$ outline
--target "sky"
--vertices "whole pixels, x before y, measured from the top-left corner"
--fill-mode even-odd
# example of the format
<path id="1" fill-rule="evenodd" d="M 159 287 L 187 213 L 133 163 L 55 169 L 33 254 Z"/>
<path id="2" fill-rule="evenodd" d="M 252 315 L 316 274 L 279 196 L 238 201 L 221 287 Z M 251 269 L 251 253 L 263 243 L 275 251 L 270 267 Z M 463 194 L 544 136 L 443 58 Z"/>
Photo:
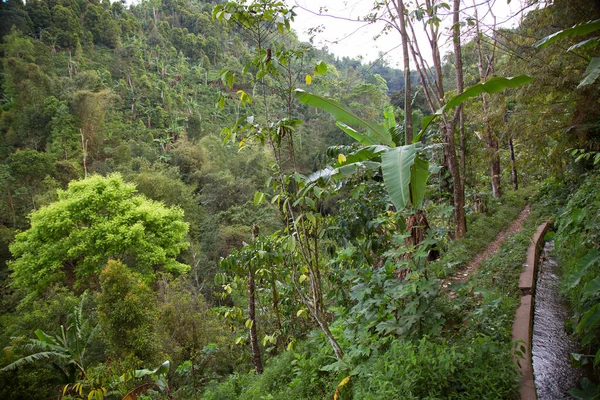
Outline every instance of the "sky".
<path id="1" fill-rule="evenodd" d="M 368 24 L 361 20 L 363 16 L 369 14 L 374 0 L 287 0 L 288 5 L 296 5 L 296 16 L 292 28 L 296 30 L 301 41 L 309 41 L 310 37 L 309 28 L 321 27 L 321 31 L 312 35 L 312 42 L 315 47 L 320 48 L 327 47 L 329 51 L 340 57 L 361 58 L 364 62 L 369 63 L 378 59 L 382 53 L 386 53 L 385 58 L 389 66 L 402 68 L 402 50 L 400 46 L 400 35 L 395 31 L 391 31 L 375 40 L 385 26 L 384 22 Z M 519 16 L 515 16 L 522 8 L 522 2 L 518 0 L 511 0 L 508 5 L 506 0 L 491 0 L 492 10 L 499 26 L 506 28 L 512 27 L 518 24 Z M 451 45 L 447 32 L 450 25 L 451 14 L 442 23 L 442 42 L 448 42 L 442 53 L 450 51 Z M 484 16 L 484 24 L 493 25 L 493 20 L 486 5 L 478 7 L 480 19 Z M 461 0 L 462 6 L 468 7 L 460 17 L 464 20 L 468 15 L 473 16 L 473 0 Z M 419 40 L 421 50 L 427 60 L 432 56 L 424 51 L 429 47 L 425 35 L 417 33 Z M 488 3 L 481 0 L 477 0 L 478 3 Z M 451 0 L 446 1 L 451 4 Z"/>

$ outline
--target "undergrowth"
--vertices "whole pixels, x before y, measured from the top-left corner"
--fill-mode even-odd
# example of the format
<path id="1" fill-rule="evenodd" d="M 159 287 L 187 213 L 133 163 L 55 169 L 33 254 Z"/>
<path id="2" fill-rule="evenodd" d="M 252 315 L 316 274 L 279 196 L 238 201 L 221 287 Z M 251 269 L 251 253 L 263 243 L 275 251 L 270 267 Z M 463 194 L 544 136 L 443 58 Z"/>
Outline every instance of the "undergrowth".
<path id="1" fill-rule="evenodd" d="M 203 399 L 311 399 L 332 398 L 337 390 L 339 399 L 433 399 L 437 398 L 458 399 L 503 399 L 516 398 L 519 384 L 519 373 L 513 361 L 511 334 L 513 317 L 520 300 L 517 283 L 522 269 L 530 239 L 542 215 L 534 206 L 530 217 L 525 221 L 523 230 L 506 239 L 497 253 L 486 260 L 480 265 L 478 274 L 456 288 L 456 297 L 451 297 L 442 291 L 429 291 L 435 296 L 428 304 L 428 313 L 436 313 L 444 328 L 434 335 L 397 334 L 398 329 L 387 331 L 374 329 L 351 329 L 352 314 L 340 314 L 332 324 L 332 330 L 342 341 L 348 353 L 343 360 L 335 361 L 324 337 L 317 332 L 293 349 L 273 358 L 262 375 L 246 374 L 233 375 L 222 383 L 209 386 L 203 395 Z M 506 194 L 500 204 L 486 215 L 479 215 L 472 222 L 468 236 L 464 239 L 453 243 L 441 260 L 436 262 L 433 269 L 438 277 L 445 276 L 465 264 L 518 216 L 531 195 L 531 190 Z M 382 280 L 398 283 L 398 279 L 393 275 Z M 375 304 L 373 312 L 388 312 L 381 306 L 379 311 Z M 382 284 L 384 294 L 388 285 Z M 401 291 L 405 286 L 396 284 Z M 379 270 L 373 269 L 371 275 Z"/>

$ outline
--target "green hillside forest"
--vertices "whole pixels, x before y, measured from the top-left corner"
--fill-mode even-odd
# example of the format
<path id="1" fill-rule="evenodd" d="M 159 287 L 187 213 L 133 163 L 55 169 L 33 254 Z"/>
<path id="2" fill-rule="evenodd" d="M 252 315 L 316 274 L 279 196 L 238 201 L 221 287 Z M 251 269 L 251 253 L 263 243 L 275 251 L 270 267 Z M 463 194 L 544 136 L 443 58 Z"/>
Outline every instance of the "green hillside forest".
<path id="1" fill-rule="evenodd" d="M 572 312 L 564 327 L 580 344 L 572 359 L 587 370 L 586 377 L 571 393 L 577 398 L 600 399 L 600 5 L 584 0 L 528 0 L 512 29 L 483 18 L 492 2 L 380 0 L 364 19 L 388 24 L 380 37 L 410 68 L 396 69 L 384 57 L 371 64 L 329 53 L 297 38 L 294 1 L 143 0 L 135 4 L 105 0 L 1 0 L 0 11 L 0 399 L 518 399 L 520 343 L 511 342 L 511 325 L 521 296 L 517 284 L 531 236 L 540 223 L 551 220 L 561 272 L 562 293 Z M 522 213 L 522 229 L 509 236 L 470 276 L 449 287 L 449 281 Z M 415 32 L 425 31 L 429 40 L 416 40 Z"/>

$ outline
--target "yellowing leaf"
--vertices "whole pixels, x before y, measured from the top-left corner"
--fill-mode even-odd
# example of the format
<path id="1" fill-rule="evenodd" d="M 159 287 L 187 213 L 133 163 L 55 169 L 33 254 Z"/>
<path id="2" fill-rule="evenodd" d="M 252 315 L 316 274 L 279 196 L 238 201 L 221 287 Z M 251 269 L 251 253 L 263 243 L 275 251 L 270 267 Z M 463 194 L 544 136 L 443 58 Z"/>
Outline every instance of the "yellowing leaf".
<path id="1" fill-rule="evenodd" d="M 301 283 L 308 279 L 308 276 L 304 274 L 300 276 L 299 281 Z"/>
<path id="2" fill-rule="evenodd" d="M 298 317 L 299 317 L 304 314 L 306 314 L 306 310 L 304 309 L 300 309 L 299 311 L 298 309 L 297 316 Z"/>
<path id="3" fill-rule="evenodd" d="M 307 74 L 305 80 L 307 85 L 311 85 L 312 81 L 312 78 L 310 74 Z"/>
<path id="4" fill-rule="evenodd" d="M 350 380 L 351 376 L 347 376 L 346 378 L 342 379 L 342 380 L 337 386 L 336 391 L 334 395 L 334 400 L 338 400 L 338 399 L 340 392 L 340 388 L 347 384 Z"/>
<path id="5" fill-rule="evenodd" d="M 339 164 L 341 164 L 345 162 L 347 161 L 345 160 L 347 160 L 345 155 L 341 153 L 340 153 L 337 158 Z"/>
<path id="6" fill-rule="evenodd" d="M 248 319 L 247 321 L 246 319 L 245 326 L 249 329 L 251 329 L 253 325 L 254 320 Z"/>

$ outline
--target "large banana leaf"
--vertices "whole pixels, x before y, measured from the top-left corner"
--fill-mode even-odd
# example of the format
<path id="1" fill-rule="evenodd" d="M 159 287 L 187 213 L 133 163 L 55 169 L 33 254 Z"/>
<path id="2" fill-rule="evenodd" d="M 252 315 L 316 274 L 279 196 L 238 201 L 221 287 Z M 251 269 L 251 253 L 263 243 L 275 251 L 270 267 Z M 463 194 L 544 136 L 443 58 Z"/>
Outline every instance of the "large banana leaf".
<path id="1" fill-rule="evenodd" d="M 549 45 L 555 41 L 561 39 L 569 37 L 576 37 L 583 36 L 600 29 L 600 19 L 596 20 L 580 23 L 570 28 L 565 29 L 554 33 L 540 40 L 533 45 L 539 48 L 543 48 Z"/>
<path id="2" fill-rule="evenodd" d="M 496 77 L 484 82 L 473 85 L 467 88 L 460 94 L 453 97 L 442 107 L 430 116 L 423 118 L 422 123 L 422 130 L 415 138 L 413 142 L 419 141 L 421 137 L 430 124 L 439 116 L 449 109 L 458 106 L 468 99 L 479 95 L 483 93 L 494 94 L 508 88 L 515 88 L 523 86 L 534 80 L 534 78 L 524 74 L 513 77 Z"/>
<path id="3" fill-rule="evenodd" d="M 318 96 L 297 88 L 294 92 L 294 96 L 302 103 L 325 110 L 335 118 L 341 128 L 360 143 L 364 145 L 384 144 L 391 147 L 395 146 L 389 133 L 383 126 L 370 121 L 366 121 L 352 113 L 350 109 L 344 105 L 332 99 Z M 356 131 L 357 128 L 365 131 L 364 133 Z"/>
<path id="4" fill-rule="evenodd" d="M 420 203 L 422 202 L 425 196 L 427 180 L 429 176 L 429 165 L 428 161 L 422 159 L 417 155 L 414 162 L 413 166 L 411 168 L 411 187 L 412 203 L 414 207 L 419 208 Z"/>
<path id="5" fill-rule="evenodd" d="M 381 155 L 382 162 L 381 165 L 384 182 L 390 198 L 398 211 L 403 209 L 411 200 L 411 192 L 412 168 L 415 162 L 419 149 L 420 151 L 421 143 L 397 147 L 389 150 Z M 422 174 L 422 164 L 418 168 L 418 175 L 414 178 L 419 190 L 423 189 L 424 196 L 424 190 L 423 186 L 426 181 L 428 173 Z M 425 182 L 420 181 L 424 175 Z M 421 193 L 415 197 L 417 198 L 421 195 Z"/>

